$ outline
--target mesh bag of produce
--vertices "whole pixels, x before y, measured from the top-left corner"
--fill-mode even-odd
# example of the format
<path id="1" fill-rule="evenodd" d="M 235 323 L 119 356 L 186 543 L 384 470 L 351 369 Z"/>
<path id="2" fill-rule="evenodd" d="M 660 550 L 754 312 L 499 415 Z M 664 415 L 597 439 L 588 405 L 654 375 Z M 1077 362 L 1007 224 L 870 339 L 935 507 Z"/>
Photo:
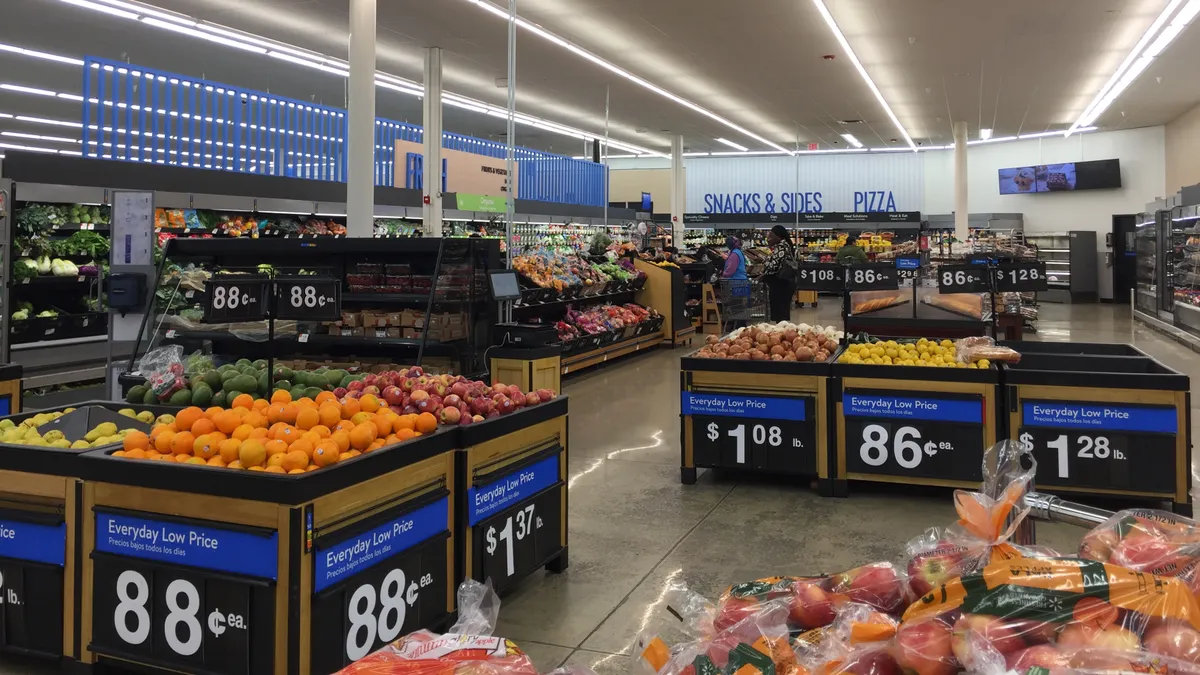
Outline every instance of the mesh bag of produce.
<path id="1" fill-rule="evenodd" d="M 1166 511 L 1143 509 L 1132 509 L 1118 512 L 1083 536 L 1079 551 L 1079 558 L 1109 563 L 1160 576 L 1175 577 L 1184 582 L 1195 593 L 1200 590 L 1197 569 L 1200 565 L 1200 529 L 1195 521 Z"/>
<path id="2" fill-rule="evenodd" d="M 492 636 L 499 609 L 499 600 L 490 586 L 468 579 L 458 589 L 459 619 L 447 634 L 437 634 L 423 630 L 405 636 L 339 671 L 343 675 L 539 675 L 532 662 L 512 641 Z"/>

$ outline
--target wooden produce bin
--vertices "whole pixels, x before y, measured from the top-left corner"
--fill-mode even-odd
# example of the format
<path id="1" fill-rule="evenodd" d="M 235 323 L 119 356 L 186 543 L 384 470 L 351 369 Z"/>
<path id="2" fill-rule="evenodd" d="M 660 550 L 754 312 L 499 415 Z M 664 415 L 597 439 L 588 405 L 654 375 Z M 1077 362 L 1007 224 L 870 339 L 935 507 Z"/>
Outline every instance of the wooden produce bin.
<path id="1" fill-rule="evenodd" d="M 456 502 L 454 454 L 458 428 L 451 428 L 349 459 L 334 466 L 296 476 L 112 457 L 109 451 L 97 451 L 80 458 L 84 482 L 81 513 L 80 638 L 82 661 L 151 671 L 251 675 L 330 674 L 416 628 L 441 628 L 455 609 L 454 528 Z"/>
<path id="2" fill-rule="evenodd" d="M 0 650 L 75 661 L 79 655 L 79 559 L 82 482 L 78 479 L 81 456 L 96 449 L 77 449 L 21 445 L 0 442 L 0 592 L 4 608 L 0 622 Z M 116 419 L 125 428 L 150 429 L 149 424 L 116 415 L 115 410 L 123 408 L 160 413 L 154 406 L 90 402 L 78 405 L 75 411 L 38 427 L 41 435 L 59 429 L 69 441 L 79 440 L 93 426 Z M 18 426 L 36 412 L 3 417 Z M 118 443 L 104 447 L 119 450 Z"/>
<path id="3" fill-rule="evenodd" d="M 993 366 L 983 370 L 933 367 L 833 363 L 829 394 L 835 421 L 831 465 L 836 467 L 835 495 L 845 497 L 849 480 L 970 488 L 979 488 L 985 451 L 1002 438 L 1002 423 L 999 419 L 999 370 Z"/>
<path id="4" fill-rule="evenodd" d="M 681 483 L 695 484 L 698 468 L 734 469 L 779 475 L 816 476 L 822 494 L 832 495 L 831 472 L 827 448 L 829 432 L 828 387 L 831 363 L 758 361 L 687 357 L 681 358 Z"/>
<path id="5" fill-rule="evenodd" d="M 640 259 L 634 259 L 635 268 L 646 273 L 647 279 L 645 286 L 636 294 L 635 299 L 641 305 L 654 308 L 665 317 L 662 329 L 662 338 L 664 342 L 674 347 L 689 341 L 696 333 L 696 327 L 687 316 L 685 308 L 686 298 L 686 288 L 683 273 L 679 267 L 667 266 L 663 267 Z"/>
<path id="6" fill-rule="evenodd" d="M 462 448 L 457 452 L 459 488 L 460 578 L 489 580 L 499 592 L 541 568 L 557 573 L 566 570 L 568 563 L 567 471 L 568 467 L 567 397 L 560 396 L 550 401 L 477 424 L 460 428 Z"/>
<path id="7" fill-rule="evenodd" d="M 531 392 L 541 389 L 548 389 L 557 393 L 561 391 L 562 348 L 558 345 L 534 348 L 511 348 L 493 347 L 488 350 L 490 359 L 489 370 L 493 384 L 500 382 L 508 384 L 516 384 L 522 391 Z"/>
<path id="8" fill-rule="evenodd" d="M 1040 491 L 1170 501 L 1175 513 L 1192 516 L 1190 378 L 1171 369 L 1128 344 L 1006 342 L 1023 355 L 1019 363 L 1001 366 L 1007 404 L 1006 418 L 1010 438 L 1031 445 L 1038 464 L 1036 483 Z"/>

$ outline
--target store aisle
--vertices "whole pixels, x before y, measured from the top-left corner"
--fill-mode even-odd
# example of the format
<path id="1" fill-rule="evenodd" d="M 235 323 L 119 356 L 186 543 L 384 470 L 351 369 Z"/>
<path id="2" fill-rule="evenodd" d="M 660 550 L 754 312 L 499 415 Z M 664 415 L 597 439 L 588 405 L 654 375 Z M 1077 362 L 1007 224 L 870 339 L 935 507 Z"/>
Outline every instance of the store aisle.
<path id="1" fill-rule="evenodd" d="M 688 351 L 658 352 L 567 381 L 566 390 L 571 396 L 570 433 L 570 568 L 564 575 L 535 575 L 503 598 L 499 634 L 517 641 L 544 671 L 562 663 L 592 667 L 602 675 L 629 673 L 631 647 L 640 631 L 653 630 L 681 638 L 679 624 L 663 608 L 663 590 L 671 581 L 682 581 L 712 598 L 731 582 L 776 574 L 815 574 L 839 571 L 871 560 L 901 560 L 905 542 L 930 526 L 947 524 L 955 518 L 948 489 L 854 486 L 848 500 L 823 499 L 806 485 L 758 481 L 742 482 L 704 472 L 694 487 L 679 484 L 679 356 Z M 1128 308 L 1108 305 L 1043 305 L 1040 332 L 1029 339 L 1131 343 L 1200 382 L 1200 360 L 1188 349 L 1131 321 Z M 1068 552 L 1076 547 L 1082 530 L 1068 526 L 1038 524 L 1039 542 Z M 839 323 L 838 305 L 824 302 L 819 309 L 794 310 L 794 322 Z"/>

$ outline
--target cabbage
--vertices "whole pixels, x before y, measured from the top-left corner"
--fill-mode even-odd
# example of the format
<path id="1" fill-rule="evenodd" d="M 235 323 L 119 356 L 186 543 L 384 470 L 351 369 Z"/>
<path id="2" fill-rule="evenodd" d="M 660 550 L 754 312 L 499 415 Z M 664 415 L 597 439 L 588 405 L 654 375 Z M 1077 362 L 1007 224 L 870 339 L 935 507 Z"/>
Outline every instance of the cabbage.
<path id="1" fill-rule="evenodd" d="M 37 265 L 39 273 L 43 274 L 47 274 L 51 272 L 51 258 L 47 255 L 43 255 L 38 261 Z"/>

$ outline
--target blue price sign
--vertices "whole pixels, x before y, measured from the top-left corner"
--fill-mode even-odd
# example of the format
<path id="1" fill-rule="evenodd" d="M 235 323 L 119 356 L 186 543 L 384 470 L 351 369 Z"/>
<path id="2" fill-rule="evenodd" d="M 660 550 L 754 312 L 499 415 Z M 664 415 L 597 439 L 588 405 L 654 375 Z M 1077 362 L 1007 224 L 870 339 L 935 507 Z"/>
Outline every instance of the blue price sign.
<path id="1" fill-rule="evenodd" d="M 61 566 L 65 564 L 66 524 L 50 525 L 0 518 L 0 557 L 29 561 Z"/>
<path id="2" fill-rule="evenodd" d="M 265 535 L 210 526 L 197 521 L 193 523 L 171 522 L 98 511 L 96 518 L 96 550 L 116 555 L 189 566 L 202 569 L 276 580 L 278 553 L 276 532 Z"/>
<path id="3" fill-rule="evenodd" d="M 680 393 L 682 415 L 705 415 L 803 421 L 807 418 L 804 399 L 765 397 L 755 397 L 735 395 L 702 393 L 685 391 Z"/>
<path id="4" fill-rule="evenodd" d="M 326 547 L 320 547 L 315 560 L 314 579 L 315 590 L 319 592 L 341 580 L 362 572 L 448 529 L 449 500 L 443 497 L 438 501 L 386 522 L 372 529 Z"/>
<path id="5" fill-rule="evenodd" d="M 816 436 L 815 399 L 811 397 L 763 397 L 684 391 L 681 395 L 681 413 L 689 418 L 692 430 L 690 439 L 695 466 L 749 469 L 796 474 L 808 474 L 816 471 Z"/>
<path id="6" fill-rule="evenodd" d="M 472 486 L 468 488 L 468 520 L 470 526 L 474 526 L 484 519 L 536 494 L 559 481 L 559 454 L 556 454 L 482 486 Z"/>

